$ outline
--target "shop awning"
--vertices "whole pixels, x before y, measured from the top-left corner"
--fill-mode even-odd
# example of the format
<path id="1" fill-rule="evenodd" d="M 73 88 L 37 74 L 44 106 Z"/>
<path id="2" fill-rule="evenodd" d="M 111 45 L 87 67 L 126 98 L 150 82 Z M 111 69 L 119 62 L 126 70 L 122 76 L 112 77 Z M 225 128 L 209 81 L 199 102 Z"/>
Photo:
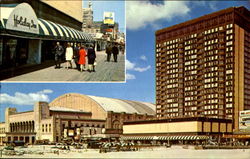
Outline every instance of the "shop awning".
<path id="1" fill-rule="evenodd" d="M 11 5 L 13 6 L 7 5 L 1 5 L 0 8 L 0 31 L 1 35 L 7 35 L 27 37 L 33 37 L 37 39 L 56 40 L 70 41 L 79 42 L 93 42 L 94 40 L 91 35 L 64 25 L 59 24 L 54 22 L 39 18 L 36 17 L 35 13 L 29 4 L 25 3 L 20 3 L 22 4 Z M 22 10 L 22 14 L 20 16 L 20 10 Z M 33 25 L 34 23 L 34 27 L 33 29 Z M 32 30 L 34 31 L 29 31 Z"/>
<path id="2" fill-rule="evenodd" d="M 37 34 L 31 35 L 37 37 L 38 37 L 42 39 L 55 40 L 73 41 L 84 42 L 93 42 L 94 40 L 90 35 L 81 31 L 79 31 L 75 29 L 61 25 L 56 23 L 39 18 L 38 21 L 39 30 L 39 34 L 35 35 Z M 10 30 L 5 29 L 5 27 L 7 19 L 4 19 L 0 21 L 0 29 L 5 31 L 7 33 L 13 34 L 9 32 Z M 25 34 L 24 32 L 23 34 Z M 29 36 L 31 36 L 30 34 Z"/>
<path id="3" fill-rule="evenodd" d="M 205 140 L 209 138 L 208 136 L 204 136 L 192 135 L 180 135 L 176 136 L 122 136 L 121 139 L 124 140 L 160 140 L 165 141 L 169 140 L 173 141 L 180 140 Z"/>
<path id="4" fill-rule="evenodd" d="M 94 41 L 94 39 L 88 34 L 69 27 L 58 24 L 50 21 L 39 18 L 38 17 L 39 31 L 39 35 L 42 37 L 49 37 L 60 40 L 78 41 L 82 41 L 87 42 Z"/>

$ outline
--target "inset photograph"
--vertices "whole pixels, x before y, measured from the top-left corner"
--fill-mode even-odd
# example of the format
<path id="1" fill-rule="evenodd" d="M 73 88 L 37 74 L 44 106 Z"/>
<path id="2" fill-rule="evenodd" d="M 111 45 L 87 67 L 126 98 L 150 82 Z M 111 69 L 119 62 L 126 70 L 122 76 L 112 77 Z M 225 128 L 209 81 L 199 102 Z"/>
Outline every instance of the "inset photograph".
<path id="1" fill-rule="evenodd" d="M 102 1 L 43 1 L 19 1 L 11 1 L 3 0 L 0 4 L 0 61 L 0 80 L 4 82 L 125 82 L 125 2 L 121 1 L 110 1 L 106 2 Z"/>

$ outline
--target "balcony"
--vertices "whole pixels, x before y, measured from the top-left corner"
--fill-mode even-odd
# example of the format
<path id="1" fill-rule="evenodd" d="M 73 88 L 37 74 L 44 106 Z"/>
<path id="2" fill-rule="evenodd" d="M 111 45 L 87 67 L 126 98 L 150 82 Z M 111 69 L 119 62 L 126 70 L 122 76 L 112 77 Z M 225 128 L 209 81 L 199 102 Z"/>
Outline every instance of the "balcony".
<path id="1" fill-rule="evenodd" d="M 199 50 L 203 48 L 203 45 L 198 45 L 197 49 L 199 49 Z"/>
<path id="2" fill-rule="evenodd" d="M 224 50 L 225 48 L 225 46 L 223 45 L 219 45 L 219 50 Z"/>
<path id="3" fill-rule="evenodd" d="M 217 43 L 221 44 L 225 44 L 225 41 L 223 40 L 219 40 L 219 42 Z"/>
<path id="4" fill-rule="evenodd" d="M 218 30 L 219 33 L 225 33 L 226 31 L 227 30 L 223 28 L 222 30 Z"/>
<path id="5" fill-rule="evenodd" d="M 218 53 L 218 55 L 225 55 L 225 51 L 222 49 L 220 49 Z"/>
<path id="6" fill-rule="evenodd" d="M 203 44 L 204 40 L 203 39 L 199 39 L 201 40 L 198 40 L 197 44 Z"/>
<path id="7" fill-rule="evenodd" d="M 178 45 L 177 49 L 178 48 L 179 49 L 183 49 L 184 47 L 184 45 L 180 45 L 182 44 Z"/>
<path id="8" fill-rule="evenodd" d="M 197 38 L 200 38 L 198 39 L 203 38 L 204 35 L 201 33 L 197 35 Z"/>

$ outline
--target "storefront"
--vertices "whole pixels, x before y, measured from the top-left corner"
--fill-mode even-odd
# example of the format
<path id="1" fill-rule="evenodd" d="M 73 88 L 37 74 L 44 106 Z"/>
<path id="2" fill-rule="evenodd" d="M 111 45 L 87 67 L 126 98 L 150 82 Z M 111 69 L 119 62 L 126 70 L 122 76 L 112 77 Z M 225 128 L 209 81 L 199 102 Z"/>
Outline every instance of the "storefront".
<path id="1" fill-rule="evenodd" d="M 50 21 L 37 17 L 32 7 L 27 3 L 20 3 L 22 4 L 10 5 L 1 5 L 0 13 L 1 17 L 0 22 L 0 70 L 11 68 L 16 68 L 25 65 L 29 65 L 40 64 L 48 60 L 54 60 L 53 49 L 57 41 L 60 41 L 61 45 L 65 46 L 66 43 L 90 43 L 94 42 L 93 38 L 89 35 L 78 30 Z"/>

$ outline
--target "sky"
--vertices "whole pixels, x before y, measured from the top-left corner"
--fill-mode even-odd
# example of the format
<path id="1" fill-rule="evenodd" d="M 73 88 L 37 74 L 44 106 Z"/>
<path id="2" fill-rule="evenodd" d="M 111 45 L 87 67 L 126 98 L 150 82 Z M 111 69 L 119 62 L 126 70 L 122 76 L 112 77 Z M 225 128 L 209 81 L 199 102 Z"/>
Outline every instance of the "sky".
<path id="1" fill-rule="evenodd" d="M 94 21 L 102 21 L 103 19 L 103 13 L 106 12 L 114 12 L 115 14 L 115 22 L 118 22 L 119 26 L 119 30 L 123 32 L 125 32 L 126 28 L 125 27 L 125 1 L 121 0 L 112 0 L 106 1 L 96 0 L 92 0 L 92 4 L 93 12 Z M 88 6 L 89 0 L 83 0 L 83 8 L 88 8 Z"/>
<path id="2" fill-rule="evenodd" d="M 226 8 L 234 6 L 244 6 L 250 10 L 250 5 L 249 1 L 224 1 L 220 2 L 216 1 L 194 1 L 190 2 L 186 1 L 163 1 L 155 3 L 147 1 L 127 1 L 126 7 L 127 41 L 126 45 L 127 45 L 126 75 L 127 81 L 126 83 L 1 83 L 0 92 L 0 121 L 4 121 L 4 111 L 6 107 L 16 107 L 18 111 L 23 111 L 32 110 L 33 106 L 36 101 L 45 101 L 49 102 L 61 95 L 72 92 L 90 95 L 123 99 L 147 102 L 155 103 L 155 54 L 154 49 L 155 39 L 154 35 L 156 30 L 167 27 L 207 14 Z"/>

